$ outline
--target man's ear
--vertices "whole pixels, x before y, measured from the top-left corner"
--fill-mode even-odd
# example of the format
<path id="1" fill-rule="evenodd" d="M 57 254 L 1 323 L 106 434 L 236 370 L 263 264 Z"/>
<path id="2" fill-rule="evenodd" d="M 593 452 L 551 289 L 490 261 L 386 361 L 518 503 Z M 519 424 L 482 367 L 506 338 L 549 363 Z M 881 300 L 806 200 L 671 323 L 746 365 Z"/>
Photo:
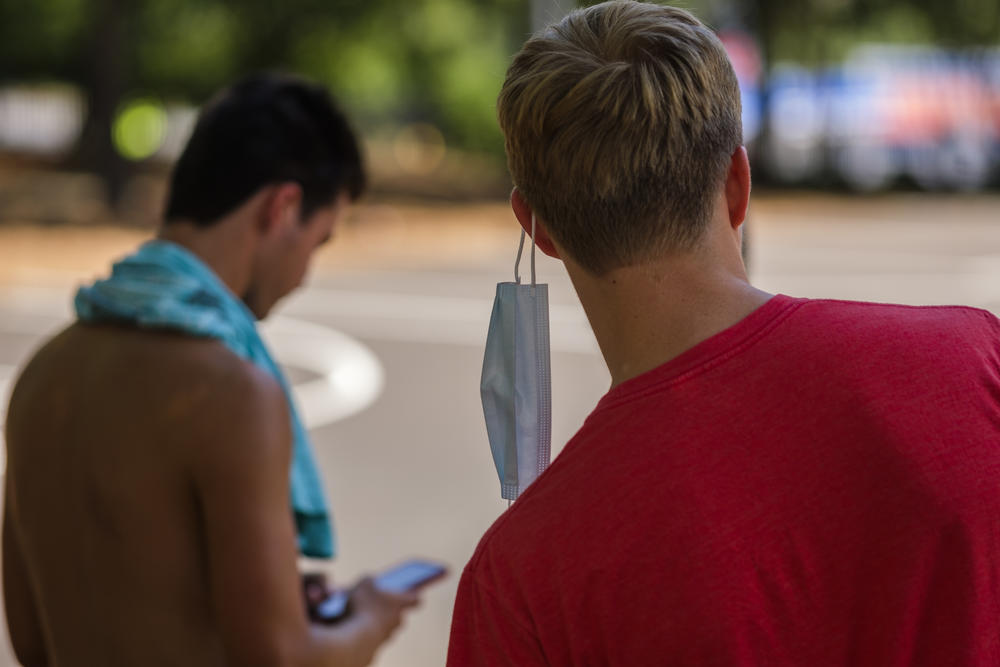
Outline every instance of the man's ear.
<path id="1" fill-rule="evenodd" d="M 269 196 L 265 198 L 261 213 L 261 221 L 264 232 L 268 234 L 288 229 L 298 225 L 300 221 L 302 200 L 303 195 L 301 186 L 294 182 L 284 182 L 271 186 L 272 190 Z"/>
<path id="2" fill-rule="evenodd" d="M 732 155 L 726 177 L 725 190 L 730 223 L 734 229 L 740 226 L 745 220 L 747 213 L 751 188 L 751 178 L 749 162 L 745 147 L 739 146 Z"/>
<path id="3" fill-rule="evenodd" d="M 532 235 L 532 221 L 533 211 L 523 197 L 519 190 L 515 187 L 512 192 L 510 200 L 512 209 L 517 219 L 528 235 Z M 559 259 L 560 255 L 545 226 L 536 216 L 535 221 L 534 240 L 537 247 L 548 256 Z"/>

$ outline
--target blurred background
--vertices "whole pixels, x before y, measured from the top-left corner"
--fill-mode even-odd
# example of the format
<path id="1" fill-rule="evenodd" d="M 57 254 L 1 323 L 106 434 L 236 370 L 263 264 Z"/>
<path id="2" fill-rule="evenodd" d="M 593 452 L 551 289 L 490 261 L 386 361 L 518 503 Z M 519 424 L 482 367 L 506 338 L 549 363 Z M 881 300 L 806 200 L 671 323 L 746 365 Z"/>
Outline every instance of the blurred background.
<path id="1" fill-rule="evenodd" d="M 370 162 L 380 191 L 469 198 L 503 195 L 507 182 L 493 104 L 509 58 L 531 30 L 571 8 L 571 0 L 425 0 L 402 4 L 386 0 L 31 0 L 1 0 L 0 5 L 0 153 L 3 169 L 44 169 L 94 177 L 73 183 L 71 195 L 94 196 L 93 206 L 75 207 L 70 220 L 85 223 L 111 214 L 142 223 L 156 218 L 155 182 L 182 148 L 199 105 L 223 84 L 256 69 L 290 69 L 326 83 L 336 92 L 368 141 Z M 968 191 L 997 186 L 1000 151 L 1000 8 L 994 0 L 958 0 L 951 4 L 921 0 L 802 0 L 790 5 L 772 0 L 706 0 L 683 3 L 720 32 L 743 84 L 745 140 L 754 153 L 757 182 L 866 192 L 897 188 L 937 191 Z M 13 208 L 14 215 L 63 221 L 67 214 L 35 204 Z M 4 187 L 2 204 L 9 209 L 21 182 Z"/>
<path id="2" fill-rule="evenodd" d="M 452 578 L 429 591 L 425 606 L 380 657 L 378 665 L 442 665 L 457 577 L 482 533 L 503 510 L 479 405 L 478 382 L 495 282 L 510 279 L 518 229 L 504 203 L 510 187 L 493 106 L 509 60 L 530 32 L 574 8 L 570 0 L 37 0 L 0 0 L 0 421 L 10 383 L 33 348 L 69 320 L 72 291 L 151 234 L 159 220 L 167 173 L 188 137 L 199 107 L 220 87 L 245 73 L 265 68 L 297 72 L 329 85 L 362 134 L 373 187 L 329 248 L 319 254 L 309 286 L 286 301 L 267 330 L 304 403 L 335 509 L 343 552 L 334 564 L 305 563 L 345 582 L 414 554 L 437 558 L 452 566 Z M 996 0 L 796 0 L 692 0 L 683 4 L 718 31 L 734 63 L 743 92 L 745 138 L 754 168 L 755 192 L 749 228 L 751 278 L 764 289 L 800 296 L 849 298 L 910 303 L 965 303 L 1000 311 L 1000 8 Z M 608 387 L 609 378 L 574 294 L 558 263 L 539 257 L 539 277 L 552 284 L 553 442 L 556 453 Z M 0 665 L 15 664 L 0 644 Z"/>

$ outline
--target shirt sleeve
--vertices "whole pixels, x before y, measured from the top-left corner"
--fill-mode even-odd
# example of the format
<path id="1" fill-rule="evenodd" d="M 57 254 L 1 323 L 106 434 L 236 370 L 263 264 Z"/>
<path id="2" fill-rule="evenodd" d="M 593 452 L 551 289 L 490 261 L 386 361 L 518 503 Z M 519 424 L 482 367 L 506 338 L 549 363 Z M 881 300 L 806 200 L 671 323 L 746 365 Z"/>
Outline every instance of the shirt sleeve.
<path id="1" fill-rule="evenodd" d="M 534 632 L 477 577 L 476 572 L 470 564 L 463 573 L 459 586 L 453 615 L 447 663 L 448 667 L 531 667 L 548 665 Z"/>

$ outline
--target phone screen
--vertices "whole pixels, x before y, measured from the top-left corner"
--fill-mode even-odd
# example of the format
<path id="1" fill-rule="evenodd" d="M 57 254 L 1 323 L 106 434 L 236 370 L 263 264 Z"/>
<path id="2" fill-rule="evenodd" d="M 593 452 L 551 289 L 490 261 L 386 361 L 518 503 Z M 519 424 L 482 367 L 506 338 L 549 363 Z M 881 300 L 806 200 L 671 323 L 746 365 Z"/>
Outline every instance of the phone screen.
<path id="1" fill-rule="evenodd" d="M 414 589 L 443 576 L 446 572 L 446 568 L 442 565 L 437 563 L 415 559 L 403 563 L 375 577 L 375 585 L 383 591 L 395 593 L 403 593 Z"/>
<path id="2" fill-rule="evenodd" d="M 323 601 L 316 608 L 316 618 L 324 622 L 332 622 L 338 620 L 346 615 L 348 610 L 349 593 L 342 590 L 338 590 L 333 592 Z"/>
<path id="3" fill-rule="evenodd" d="M 374 582 L 376 587 L 388 593 L 404 593 L 418 588 L 444 576 L 447 572 L 447 568 L 441 564 L 418 559 L 413 559 L 396 566 L 376 576 Z M 316 607 L 316 618 L 322 622 L 329 623 L 337 622 L 349 614 L 349 592 L 342 590 L 336 590 Z"/>

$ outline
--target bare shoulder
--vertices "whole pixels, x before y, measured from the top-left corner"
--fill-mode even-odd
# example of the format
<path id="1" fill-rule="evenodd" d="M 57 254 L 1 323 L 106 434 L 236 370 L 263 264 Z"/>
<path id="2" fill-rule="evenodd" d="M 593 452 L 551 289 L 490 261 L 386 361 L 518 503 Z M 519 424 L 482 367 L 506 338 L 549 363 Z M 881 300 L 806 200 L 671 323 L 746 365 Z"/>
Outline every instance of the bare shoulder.
<path id="1" fill-rule="evenodd" d="M 217 341 L 179 337 L 162 341 L 162 355 L 149 370 L 153 376 L 162 378 L 163 383 L 158 391 L 163 412 L 161 422 L 177 429 L 190 446 L 190 452 L 195 460 L 211 465 L 214 460 L 232 465 L 235 460 L 251 464 L 261 459 L 288 458 L 291 445 L 291 428 L 286 396 L 278 381 L 268 373 L 251 362 L 239 357 Z"/>
<path id="2" fill-rule="evenodd" d="M 288 437 L 277 437 L 290 431 L 285 395 L 277 381 L 252 363 L 237 356 L 218 341 L 196 338 L 167 332 L 151 332 L 119 327 L 75 324 L 53 338 L 37 352 L 22 372 L 12 395 L 8 427 L 14 430 L 19 422 L 34 425 L 44 423 L 44 414 L 62 410 L 94 411 L 101 405 L 114 404 L 124 418 L 140 421 L 151 430 L 177 442 L 190 443 L 191 449 L 209 454 L 225 449 L 228 443 L 243 441 L 245 448 L 259 442 L 267 446 L 287 446 Z"/>
<path id="3" fill-rule="evenodd" d="M 238 357 L 220 344 L 215 342 L 177 351 L 178 374 L 173 378 L 171 396 L 176 418 L 187 425 L 192 440 L 199 452 L 227 457 L 232 447 L 238 449 L 243 459 L 253 458 L 254 453 L 269 456 L 287 456 L 291 443 L 291 428 L 286 396 L 278 381 L 267 372 L 248 361 Z M 197 448 L 198 441 L 207 446 Z"/>

